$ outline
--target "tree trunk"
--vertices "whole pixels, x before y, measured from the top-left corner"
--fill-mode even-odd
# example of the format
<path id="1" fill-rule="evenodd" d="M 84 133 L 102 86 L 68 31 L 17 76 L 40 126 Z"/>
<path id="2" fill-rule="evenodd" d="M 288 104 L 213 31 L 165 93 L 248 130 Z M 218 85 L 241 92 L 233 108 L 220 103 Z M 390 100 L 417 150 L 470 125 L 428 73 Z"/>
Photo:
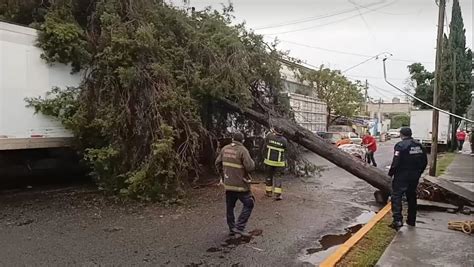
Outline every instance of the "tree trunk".
<path id="1" fill-rule="evenodd" d="M 326 127 L 326 131 L 330 130 L 329 129 L 330 124 L 331 126 L 331 108 L 328 107 L 327 110 L 327 116 Z"/>
<path id="2" fill-rule="evenodd" d="M 391 192 L 391 178 L 381 170 L 371 166 L 352 157 L 313 133 L 298 125 L 293 121 L 275 116 L 269 116 L 249 108 L 241 107 L 237 104 L 231 101 L 221 98 L 221 102 L 225 107 L 240 113 L 248 118 L 257 122 L 267 127 L 271 125 L 281 131 L 285 137 L 305 147 L 309 150 L 319 155 L 373 186 L 387 193 Z"/>

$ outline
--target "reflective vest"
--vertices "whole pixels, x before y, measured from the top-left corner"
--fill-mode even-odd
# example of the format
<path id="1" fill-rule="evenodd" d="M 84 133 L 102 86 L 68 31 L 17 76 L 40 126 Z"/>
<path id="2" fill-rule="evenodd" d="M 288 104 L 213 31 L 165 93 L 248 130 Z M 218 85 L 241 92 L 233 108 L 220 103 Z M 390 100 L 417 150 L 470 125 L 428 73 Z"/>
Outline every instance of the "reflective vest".
<path id="1" fill-rule="evenodd" d="M 286 155 L 287 139 L 280 135 L 269 134 L 266 139 L 266 147 L 264 163 L 269 166 L 280 167 L 286 167 Z"/>
<path id="2" fill-rule="evenodd" d="M 239 142 L 234 141 L 230 144 L 224 147 L 216 160 L 216 168 L 221 163 L 223 168 L 224 182 L 225 190 L 229 191 L 246 192 L 250 190 L 250 181 L 248 177 L 248 173 L 254 169 L 255 165 L 247 149 Z"/>

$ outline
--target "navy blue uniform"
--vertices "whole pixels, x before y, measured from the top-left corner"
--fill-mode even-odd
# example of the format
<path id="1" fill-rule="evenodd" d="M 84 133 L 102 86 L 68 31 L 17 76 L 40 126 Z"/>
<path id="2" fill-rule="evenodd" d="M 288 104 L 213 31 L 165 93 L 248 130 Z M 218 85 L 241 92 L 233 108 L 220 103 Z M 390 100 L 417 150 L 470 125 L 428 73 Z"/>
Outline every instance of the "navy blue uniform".
<path id="1" fill-rule="evenodd" d="M 416 190 L 420 177 L 427 165 L 427 157 L 426 152 L 423 146 L 412 138 L 408 137 L 396 144 L 394 150 L 394 155 L 392 164 L 388 174 L 389 176 L 393 176 L 392 187 L 392 198 L 391 198 L 393 218 L 394 222 L 403 222 L 402 207 L 402 197 L 404 193 L 407 197 L 408 207 L 408 212 L 407 223 L 410 225 L 415 225 L 417 204 L 416 197 Z"/>

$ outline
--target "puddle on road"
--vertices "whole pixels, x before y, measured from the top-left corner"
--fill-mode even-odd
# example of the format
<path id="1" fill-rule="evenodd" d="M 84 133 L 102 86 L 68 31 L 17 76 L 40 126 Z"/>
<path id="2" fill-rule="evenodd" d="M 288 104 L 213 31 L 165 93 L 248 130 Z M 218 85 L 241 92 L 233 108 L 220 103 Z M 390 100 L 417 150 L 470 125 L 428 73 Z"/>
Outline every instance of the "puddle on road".
<path id="1" fill-rule="evenodd" d="M 319 248 L 310 248 L 306 250 L 307 254 L 308 255 L 316 253 L 322 251 L 326 250 L 334 246 L 339 245 L 343 243 L 347 240 L 364 225 L 360 224 L 357 224 L 357 225 L 352 226 L 345 229 L 347 233 L 341 234 L 331 234 L 323 236 L 319 241 L 319 243 L 321 247 Z"/>
<path id="2" fill-rule="evenodd" d="M 306 249 L 306 255 L 301 258 L 304 262 L 308 262 L 313 264 L 317 264 L 321 262 L 329 255 L 334 251 L 342 244 L 346 241 L 373 217 L 376 213 L 372 211 L 366 211 L 354 219 L 354 224 L 344 229 L 346 233 L 336 234 L 330 234 L 326 235 L 319 239 L 318 244 L 320 246 Z"/>

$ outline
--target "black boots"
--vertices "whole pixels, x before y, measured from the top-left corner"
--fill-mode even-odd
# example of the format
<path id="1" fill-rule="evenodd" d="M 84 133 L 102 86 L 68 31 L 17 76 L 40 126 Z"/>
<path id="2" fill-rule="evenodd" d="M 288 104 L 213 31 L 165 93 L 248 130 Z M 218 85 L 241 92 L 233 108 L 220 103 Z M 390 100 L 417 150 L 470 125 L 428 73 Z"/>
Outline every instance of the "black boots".
<path id="1" fill-rule="evenodd" d="M 393 221 L 389 226 L 397 231 L 403 226 L 403 223 L 400 221 Z"/>

